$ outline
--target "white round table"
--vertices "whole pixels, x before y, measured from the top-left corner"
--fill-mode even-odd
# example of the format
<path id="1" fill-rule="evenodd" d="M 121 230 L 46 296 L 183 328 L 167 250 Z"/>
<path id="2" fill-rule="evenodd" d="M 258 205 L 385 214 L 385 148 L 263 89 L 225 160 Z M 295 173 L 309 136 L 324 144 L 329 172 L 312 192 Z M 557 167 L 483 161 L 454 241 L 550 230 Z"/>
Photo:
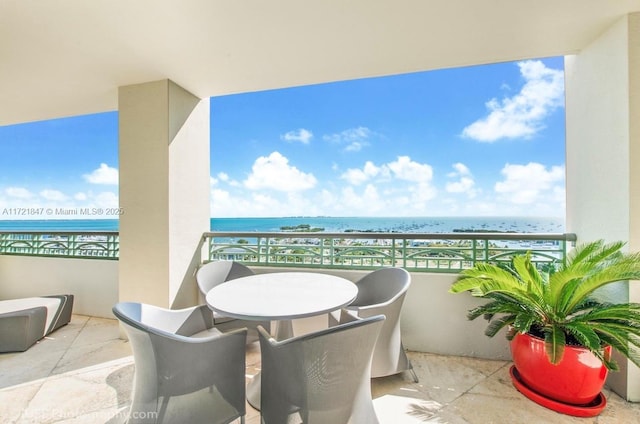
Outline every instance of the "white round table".
<path id="1" fill-rule="evenodd" d="M 349 280 L 335 276 L 312 272 L 278 272 L 253 275 L 228 281 L 213 288 L 206 294 L 206 301 L 210 308 L 222 314 L 233 318 L 253 320 L 275 320 L 274 336 L 279 341 L 293 336 L 291 319 L 310 317 L 339 309 L 351 303 L 357 295 L 357 286 Z M 247 386 L 247 400 L 255 409 L 260 409 L 260 376 L 259 372 Z"/>
<path id="2" fill-rule="evenodd" d="M 277 320 L 275 336 L 279 340 L 291 337 L 291 319 L 302 318 L 318 315 L 339 309 L 351 303 L 357 295 L 357 286 L 349 280 L 332 275 L 310 272 L 279 272 L 253 275 L 232 280 L 215 287 L 206 294 L 206 301 L 210 308 L 222 314 L 233 318 L 255 320 Z"/>

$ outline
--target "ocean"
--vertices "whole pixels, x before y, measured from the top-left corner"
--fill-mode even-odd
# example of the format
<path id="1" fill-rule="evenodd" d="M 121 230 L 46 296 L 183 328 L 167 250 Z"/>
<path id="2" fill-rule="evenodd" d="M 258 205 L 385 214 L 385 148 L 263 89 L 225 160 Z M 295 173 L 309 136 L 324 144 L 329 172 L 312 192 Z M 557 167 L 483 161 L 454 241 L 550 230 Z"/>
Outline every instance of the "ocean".
<path id="1" fill-rule="evenodd" d="M 296 227 L 300 225 L 308 225 L 313 228 L 322 228 L 324 232 L 343 232 L 356 231 L 379 232 L 428 233 L 446 233 L 458 231 L 541 233 L 565 233 L 565 223 L 563 218 L 537 217 L 282 217 L 278 218 L 211 218 L 211 231 L 278 232 L 284 227 Z M 0 220 L 0 231 L 118 231 L 118 219 L 84 220 L 75 219 L 71 220 Z"/>

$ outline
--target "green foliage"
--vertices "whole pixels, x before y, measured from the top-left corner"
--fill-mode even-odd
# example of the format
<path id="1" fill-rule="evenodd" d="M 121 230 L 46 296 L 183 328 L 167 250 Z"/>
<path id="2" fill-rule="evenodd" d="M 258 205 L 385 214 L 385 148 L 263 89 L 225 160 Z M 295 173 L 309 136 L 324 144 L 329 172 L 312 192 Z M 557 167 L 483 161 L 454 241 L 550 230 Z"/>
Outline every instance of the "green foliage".
<path id="1" fill-rule="evenodd" d="M 468 311 L 468 319 L 473 320 L 481 316 L 490 322 L 484 333 L 491 338 L 505 327 L 509 329 L 506 338 L 511 339 L 517 332 L 526 333 L 533 331 L 544 335 L 547 356 L 551 363 L 558 363 L 562 358 L 565 346 L 569 343 L 580 345 L 588 349 L 601 359 L 608 369 L 617 370 L 618 366 L 612 359 L 604 357 L 603 346 L 610 345 L 640 367 L 640 303 L 613 304 L 597 300 L 593 293 L 605 286 L 619 281 L 640 280 L 640 253 L 624 254 L 621 250 L 625 243 L 620 242 L 608 243 L 600 240 L 576 247 L 568 256 L 565 263 L 544 271 L 539 271 L 531 261 L 531 252 L 515 257 L 511 266 L 506 268 L 481 262 L 471 269 L 464 270 L 450 289 L 451 293 L 469 292 L 474 296 L 488 299 L 487 303 Z"/>

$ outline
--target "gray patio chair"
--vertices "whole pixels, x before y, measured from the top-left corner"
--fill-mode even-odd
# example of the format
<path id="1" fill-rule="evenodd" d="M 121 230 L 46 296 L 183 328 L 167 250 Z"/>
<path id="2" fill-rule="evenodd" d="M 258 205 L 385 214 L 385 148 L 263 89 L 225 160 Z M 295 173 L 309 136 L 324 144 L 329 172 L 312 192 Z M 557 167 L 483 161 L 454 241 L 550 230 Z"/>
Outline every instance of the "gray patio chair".
<path id="1" fill-rule="evenodd" d="M 301 422 L 307 424 L 379 424 L 373 405 L 371 394 L 370 372 L 372 351 L 385 318 L 381 315 L 362 320 L 358 319 L 315 332 L 277 342 L 263 327 L 258 327 L 262 359 L 261 366 L 261 416 L 263 424 L 287 424 Z"/>
<path id="2" fill-rule="evenodd" d="M 113 313 L 123 325 L 132 346 L 135 366 L 135 372 L 131 408 L 127 424 L 152 423 L 200 423 L 227 424 L 239 418 L 244 424 L 245 408 L 245 359 L 246 329 L 238 329 L 224 334 L 212 327 L 211 311 L 204 305 L 178 310 L 169 310 L 146 304 L 123 302 L 113 306 Z"/>
<path id="3" fill-rule="evenodd" d="M 218 285 L 231 280 L 243 277 L 254 275 L 254 272 L 246 266 L 238 262 L 226 260 L 219 260 L 206 263 L 199 268 L 196 274 L 196 280 L 200 291 L 201 303 L 206 303 L 205 297 L 209 290 Z M 247 344 L 258 340 L 258 336 L 256 328 L 259 324 L 270 331 L 271 325 L 271 321 L 242 320 L 225 316 L 219 313 L 214 311 L 213 314 L 214 325 L 222 331 L 227 331 L 236 328 L 248 328 Z"/>
<path id="4" fill-rule="evenodd" d="M 411 274 L 402 268 L 382 268 L 369 273 L 356 282 L 358 289 L 358 294 L 355 300 L 344 309 L 361 318 L 365 318 L 380 314 L 384 315 L 386 319 L 375 347 L 371 370 L 371 377 L 374 378 L 397 374 L 406 371 L 410 371 L 416 384 L 418 379 L 404 349 L 401 338 L 400 325 L 400 315 L 405 296 L 411 282 Z M 329 327 L 337 324 L 340 310 L 329 314 Z"/>

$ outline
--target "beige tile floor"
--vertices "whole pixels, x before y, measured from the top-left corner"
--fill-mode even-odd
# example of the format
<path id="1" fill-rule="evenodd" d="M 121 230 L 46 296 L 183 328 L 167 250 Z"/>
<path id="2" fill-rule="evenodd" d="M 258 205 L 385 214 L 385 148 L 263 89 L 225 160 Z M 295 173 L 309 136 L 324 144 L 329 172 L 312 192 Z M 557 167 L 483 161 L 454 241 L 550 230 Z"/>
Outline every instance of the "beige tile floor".
<path id="1" fill-rule="evenodd" d="M 122 423 L 126 420 L 134 368 L 129 343 L 120 339 L 118 321 L 74 315 L 70 324 L 60 329 L 25 352 L 0 354 L 0 423 L 62 423 L 69 424 Z M 556 413 L 533 403 L 514 389 L 509 376 L 510 362 L 483 360 L 408 352 L 421 382 L 414 383 L 408 374 L 372 380 L 372 391 L 376 410 L 382 424 L 448 423 L 452 424 L 533 423 L 640 423 L 640 404 L 626 402 L 612 392 L 604 391 L 608 401 L 607 408 L 596 418 L 577 418 Z M 259 369 L 259 353 L 257 345 L 251 345 L 247 358 L 247 379 Z M 247 424 L 259 424 L 259 413 L 248 405 Z"/>

